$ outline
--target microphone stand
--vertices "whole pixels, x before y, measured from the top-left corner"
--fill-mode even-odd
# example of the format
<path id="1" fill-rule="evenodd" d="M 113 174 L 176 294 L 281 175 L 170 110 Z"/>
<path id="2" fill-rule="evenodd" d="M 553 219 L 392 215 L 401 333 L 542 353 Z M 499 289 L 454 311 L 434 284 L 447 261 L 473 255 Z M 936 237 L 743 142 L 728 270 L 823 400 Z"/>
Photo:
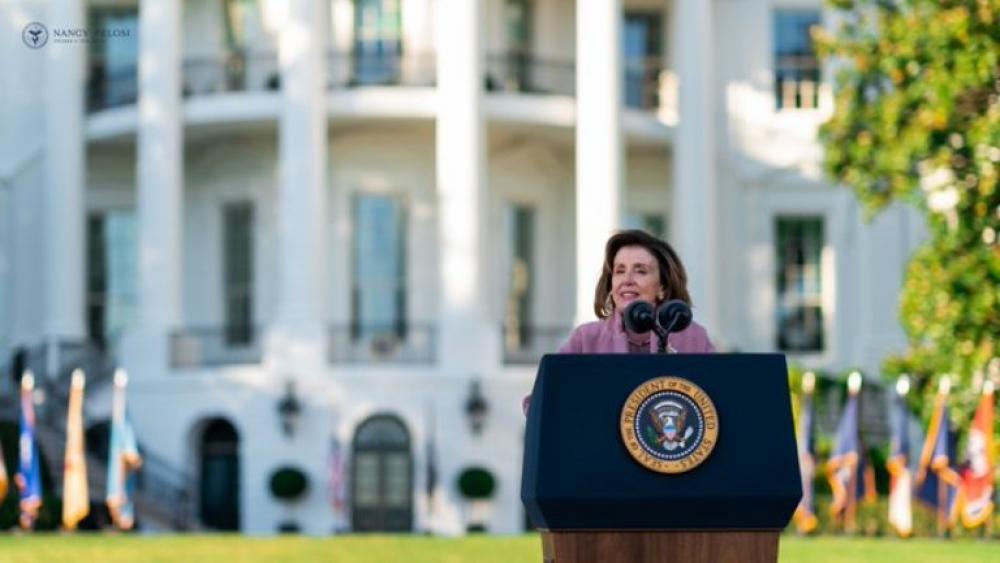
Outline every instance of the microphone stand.
<path id="1" fill-rule="evenodd" d="M 668 337 L 671 332 L 678 321 L 678 317 L 675 317 L 668 327 L 664 328 L 659 325 L 659 323 L 655 323 L 654 328 L 658 338 L 658 354 L 665 354 Z"/>

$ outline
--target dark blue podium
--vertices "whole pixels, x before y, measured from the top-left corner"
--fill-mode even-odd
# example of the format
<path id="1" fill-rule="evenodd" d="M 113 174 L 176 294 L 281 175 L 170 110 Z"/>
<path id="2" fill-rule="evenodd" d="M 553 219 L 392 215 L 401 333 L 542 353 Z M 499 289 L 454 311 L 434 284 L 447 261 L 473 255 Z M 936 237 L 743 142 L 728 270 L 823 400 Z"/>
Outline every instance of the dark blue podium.
<path id="1" fill-rule="evenodd" d="M 784 355 L 771 354 L 669 355 L 546 355 L 541 362 L 532 395 L 527 422 L 521 496 L 531 521 L 543 532 L 543 553 L 547 561 L 749 561 L 777 561 L 778 534 L 788 523 L 802 494 Z M 640 387 L 665 376 L 693 383 L 713 403 L 718 422 L 712 451 L 694 468 L 669 475 L 643 466 L 630 452 L 624 437 L 623 408 Z M 676 401 L 661 400 L 663 420 L 675 420 L 667 415 Z M 673 430 L 672 421 L 657 430 Z"/>

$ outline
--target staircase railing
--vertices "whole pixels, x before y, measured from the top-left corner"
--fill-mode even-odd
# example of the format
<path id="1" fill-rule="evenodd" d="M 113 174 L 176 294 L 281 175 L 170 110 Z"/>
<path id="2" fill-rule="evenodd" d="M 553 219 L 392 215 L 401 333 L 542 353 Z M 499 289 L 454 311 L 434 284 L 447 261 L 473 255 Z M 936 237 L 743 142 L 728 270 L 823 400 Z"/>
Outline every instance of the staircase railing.
<path id="1" fill-rule="evenodd" d="M 41 444 L 51 467 L 62 467 L 63 463 L 67 412 L 72 371 L 79 367 L 87 373 L 87 385 L 92 390 L 111 383 L 115 366 L 114 357 L 88 344 L 60 344 L 58 355 L 59 368 L 54 377 L 46 377 L 44 362 L 34 361 L 31 366 L 36 372 L 37 386 L 45 393 L 45 407 L 38 418 L 40 439 L 45 438 L 46 444 Z M 194 480 L 189 473 L 178 469 L 165 460 L 140 446 L 144 462 L 137 475 L 135 499 L 140 522 L 144 516 L 154 518 L 176 530 L 190 530 L 198 527 L 194 506 Z M 106 489 L 107 460 L 88 451 L 86 455 L 91 498 L 99 497 Z M 58 474 L 56 489 L 61 492 L 62 480 Z"/>

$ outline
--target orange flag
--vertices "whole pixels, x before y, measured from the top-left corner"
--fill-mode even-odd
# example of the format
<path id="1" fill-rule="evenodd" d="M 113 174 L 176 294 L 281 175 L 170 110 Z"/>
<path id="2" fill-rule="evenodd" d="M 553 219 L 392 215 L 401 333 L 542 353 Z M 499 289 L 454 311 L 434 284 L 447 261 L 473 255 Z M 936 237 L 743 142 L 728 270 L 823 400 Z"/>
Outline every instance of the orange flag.
<path id="1" fill-rule="evenodd" d="M 993 441 L 994 398 L 992 381 L 987 380 L 983 387 L 983 392 L 969 432 L 966 453 L 966 462 L 961 471 L 961 482 L 958 501 L 959 512 L 964 527 L 973 528 L 985 523 L 994 511 L 993 494 L 994 489 L 993 478 L 995 463 L 995 450 Z"/>
<path id="2" fill-rule="evenodd" d="M 64 460 L 63 508 L 62 517 L 63 525 L 66 530 L 75 530 L 78 524 L 89 512 L 89 496 L 84 448 L 83 416 L 82 412 L 85 378 L 83 371 L 78 369 L 73 371 L 67 419 L 67 437 Z"/>

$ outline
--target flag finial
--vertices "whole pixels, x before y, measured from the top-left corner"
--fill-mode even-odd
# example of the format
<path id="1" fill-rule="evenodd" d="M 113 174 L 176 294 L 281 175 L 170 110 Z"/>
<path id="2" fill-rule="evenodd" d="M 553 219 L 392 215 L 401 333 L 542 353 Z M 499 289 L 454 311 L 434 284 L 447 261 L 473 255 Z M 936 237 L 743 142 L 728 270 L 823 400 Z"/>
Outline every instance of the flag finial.
<path id="1" fill-rule="evenodd" d="M 803 374 L 802 387 L 802 391 L 805 393 L 813 393 L 815 386 L 815 373 L 811 371 L 807 371 Z"/>
<path id="2" fill-rule="evenodd" d="M 862 385 L 862 374 L 856 370 L 852 371 L 848 378 L 848 389 L 851 394 L 856 394 L 859 392 Z"/>
<path id="3" fill-rule="evenodd" d="M 941 378 L 939 385 L 939 394 L 946 395 L 950 393 L 951 383 L 951 377 L 948 373 Z"/>
<path id="4" fill-rule="evenodd" d="M 26 370 L 22 378 L 21 383 L 23 390 L 32 390 L 34 387 L 34 376 L 32 370 Z"/>
<path id="5" fill-rule="evenodd" d="M 899 396 L 904 396 L 908 394 L 911 385 L 909 376 L 907 374 L 903 374 L 897 379 L 896 386 L 896 391 Z"/>
<path id="6" fill-rule="evenodd" d="M 85 384 L 85 372 L 79 368 L 75 368 L 72 373 L 71 385 L 75 388 L 83 388 Z"/>
<path id="7" fill-rule="evenodd" d="M 127 385 L 128 377 L 126 371 L 122 368 L 117 368 L 114 373 L 114 384 L 119 387 L 124 387 Z"/>

